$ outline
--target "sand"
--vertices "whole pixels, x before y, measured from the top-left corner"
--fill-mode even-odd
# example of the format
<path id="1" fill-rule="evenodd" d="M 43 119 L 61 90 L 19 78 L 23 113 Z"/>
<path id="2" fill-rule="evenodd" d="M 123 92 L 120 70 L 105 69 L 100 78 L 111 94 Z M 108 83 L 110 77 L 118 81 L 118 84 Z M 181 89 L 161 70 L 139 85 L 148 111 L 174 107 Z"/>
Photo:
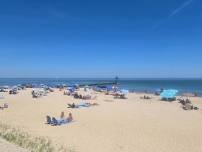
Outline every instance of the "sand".
<path id="1" fill-rule="evenodd" d="M 8 142 L 0 138 L 0 152 L 27 152 L 29 151 L 22 148 Z"/>
<path id="2" fill-rule="evenodd" d="M 201 152 L 202 150 L 202 98 L 196 97 L 190 97 L 191 101 L 200 108 L 200 110 L 194 111 L 186 111 L 182 109 L 180 104 L 176 101 L 171 103 L 160 101 L 160 97 L 152 95 L 152 100 L 139 99 L 143 94 L 130 93 L 127 99 L 115 99 L 110 95 L 105 95 L 102 93 L 98 93 L 95 102 L 99 103 L 99 106 L 89 107 L 91 108 L 71 109 L 67 108 L 67 103 L 77 102 L 82 101 L 69 96 L 62 95 L 64 93 L 58 90 L 43 97 L 34 100 L 31 95 L 31 89 L 19 91 L 21 92 L 16 95 L 8 95 L 8 93 L 2 93 L 5 98 L 0 101 L 5 101 L 9 103 L 9 108 L 4 110 L 0 110 L 0 121 L 4 123 L 17 127 L 35 136 L 44 136 L 51 139 L 56 145 L 62 145 L 79 152 L 151 152 Z M 70 112 L 72 112 L 75 121 L 69 124 L 60 126 L 50 126 L 45 124 L 45 116 L 47 115 L 59 117 L 61 111 L 64 111 L 66 115 Z"/>

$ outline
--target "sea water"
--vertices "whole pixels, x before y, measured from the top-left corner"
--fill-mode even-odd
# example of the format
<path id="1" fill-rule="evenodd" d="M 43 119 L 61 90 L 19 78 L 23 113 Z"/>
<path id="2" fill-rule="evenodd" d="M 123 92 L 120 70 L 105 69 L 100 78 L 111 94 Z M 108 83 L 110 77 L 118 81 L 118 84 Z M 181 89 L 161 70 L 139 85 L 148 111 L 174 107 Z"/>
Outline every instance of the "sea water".
<path id="1" fill-rule="evenodd" d="M 181 92 L 191 92 L 196 93 L 200 95 L 202 95 L 202 79 L 139 79 L 128 79 L 120 78 L 119 77 L 118 82 L 120 88 L 127 89 L 133 91 L 154 91 L 161 88 L 166 89 L 176 89 L 180 91 Z M 65 84 L 69 85 L 76 84 L 82 84 L 86 85 L 95 83 L 110 82 L 114 82 L 115 80 L 111 78 L 61 78 L 0 78 L 0 86 L 5 85 L 11 86 L 15 85 L 28 83 L 33 84 L 43 84 L 53 86 L 59 84 Z"/>

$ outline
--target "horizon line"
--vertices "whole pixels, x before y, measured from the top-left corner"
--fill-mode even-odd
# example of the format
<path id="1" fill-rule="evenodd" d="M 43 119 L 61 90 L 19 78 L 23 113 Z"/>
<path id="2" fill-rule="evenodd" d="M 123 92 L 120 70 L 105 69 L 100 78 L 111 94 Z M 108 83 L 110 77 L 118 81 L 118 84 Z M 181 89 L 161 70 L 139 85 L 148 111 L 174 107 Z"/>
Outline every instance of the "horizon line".
<path id="1" fill-rule="evenodd" d="M 0 79 L 114 79 L 117 77 L 0 77 Z M 202 79 L 202 77 L 118 77 L 118 79 Z"/>

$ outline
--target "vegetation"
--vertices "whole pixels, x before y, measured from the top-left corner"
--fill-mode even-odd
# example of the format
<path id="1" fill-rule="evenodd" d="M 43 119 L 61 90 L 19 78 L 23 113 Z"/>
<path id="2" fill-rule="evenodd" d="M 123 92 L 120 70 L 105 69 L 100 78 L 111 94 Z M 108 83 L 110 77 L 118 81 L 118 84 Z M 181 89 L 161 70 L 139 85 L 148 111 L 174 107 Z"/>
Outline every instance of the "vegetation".
<path id="1" fill-rule="evenodd" d="M 29 150 L 32 152 L 73 152 L 73 150 L 68 150 L 62 146 L 62 147 L 57 148 L 53 146 L 52 142 L 48 139 L 43 137 L 34 137 L 30 135 L 27 133 L 20 131 L 22 130 L 16 129 L 8 125 L 0 123 L 0 137 L 8 141 L 9 142 L 13 143 L 21 147 Z"/>

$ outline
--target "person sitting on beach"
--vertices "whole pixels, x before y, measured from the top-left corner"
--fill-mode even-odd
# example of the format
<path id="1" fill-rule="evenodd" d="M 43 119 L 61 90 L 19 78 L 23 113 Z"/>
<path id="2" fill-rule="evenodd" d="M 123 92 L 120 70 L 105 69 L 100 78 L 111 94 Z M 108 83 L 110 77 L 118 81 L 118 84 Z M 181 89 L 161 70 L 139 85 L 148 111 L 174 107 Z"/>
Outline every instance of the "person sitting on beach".
<path id="1" fill-rule="evenodd" d="M 4 107 L 2 106 L 0 106 L 0 109 L 3 110 L 4 110 Z"/>
<path id="2" fill-rule="evenodd" d="M 0 109 L 3 110 L 6 108 L 8 108 L 8 104 L 6 103 L 4 103 L 3 106 L 0 106 Z"/>
<path id="3" fill-rule="evenodd" d="M 70 90 L 65 90 L 63 94 L 66 95 L 70 96 L 71 94 Z"/>
<path id="4" fill-rule="evenodd" d="M 90 100 L 91 98 L 91 96 L 89 95 L 85 95 L 81 98 L 85 100 Z"/>
<path id="5" fill-rule="evenodd" d="M 151 97 L 147 96 L 144 95 L 144 99 L 151 99 Z"/>
<path id="6" fill-rule="evenodd" d="M 69 122 L 73 121 L 73 118 L 72 113 L 69 113 L 69 115 L 66 119 L 67 122 Z"/>
<path id="7" fill-rule="evenodd" d="M 145 96 L 141 97 L 139 98 L 141 99 L 151 99 L 151 97 L 143 95 Z"/>
<path id="8" fill-rule="evenodd" d="M 75 91 L 74 98 L 77 99 L 82 99 L 82 95 L 80 95 L 76 92 Z"/>
<path id="9" fill-rule="evenodd" d="M 180 102 L 182 105 L 189 104 L 187 103 L 191 104 L 191 101 L 188 99 L 177 99 L 179 100 L 179 104 Z"/>
<path id="10" fill-rule="evenodd" d="M 60 117 L 60 119 L 64 119 L 65 115 L 64 116 L 64 111 L 62 111 Z"/>
<path id="11" fill-rule="evenodd" d="M 4 108 L 8 108 L 8 104 L 6 103 L 4 103 Z"/>
<path id="12" fill-rule="evenodd" d="M 66 118 L 65 119 L 64 112 L 61 112 L 61 116 L 60 119 L 57 120 L 59 124 L 63 124 L 71 122 L 73 120 L 72 113 L 69 113 L 69 116 Z"/>

